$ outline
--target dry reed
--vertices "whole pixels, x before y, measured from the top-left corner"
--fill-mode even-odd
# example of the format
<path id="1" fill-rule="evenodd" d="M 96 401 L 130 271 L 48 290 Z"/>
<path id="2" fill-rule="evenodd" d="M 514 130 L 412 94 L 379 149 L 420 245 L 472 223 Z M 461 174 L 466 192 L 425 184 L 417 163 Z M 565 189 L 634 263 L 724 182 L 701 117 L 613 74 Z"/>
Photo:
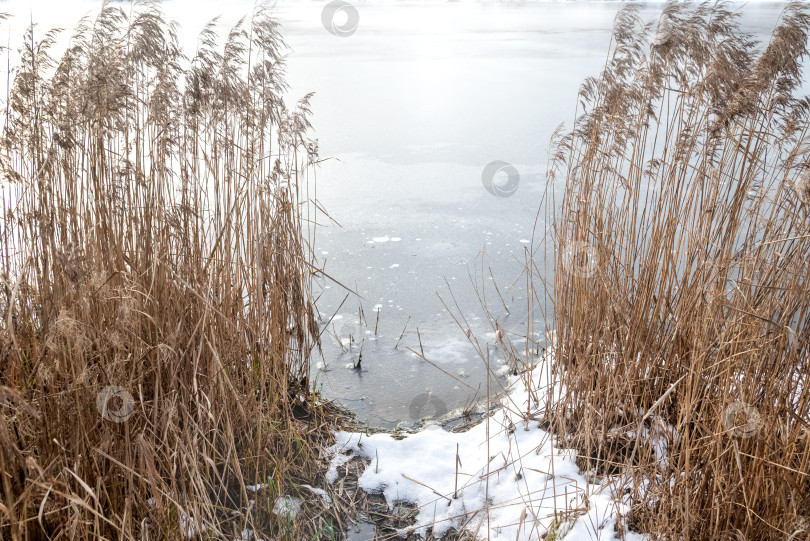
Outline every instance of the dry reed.
<path id="1" fill-rule="evenodd" d="M 322 429 L 323 412 L 308 392 L 310 351 L 319 344 L 311 293 L 311 215 L 307 199 L 318 143 L 310 138 L 309 95 L 290 110 L 284 103 L 284 46 L 277 22 L 264 5 L 234 27 L 221 45 L 212 22 L 201 32 L 197 53 L 188 60 L 178 48 L 176 24 L 165 21 L 158 5 L 146 3 L 126 12 L 114 4 L 105 4 L 95 19 L 82 19 L 60 59 L 50 57 L 57 35 L 54 30 L 37 39 L 33 27 L 27 31 L 8 99 L 0 160 L 3 178 L 2 287 L 0 338 L 0 534 L 3 539 L 178 539 L 197 536 L 234 539 L 246 528 L 277 539 L 301 539 L 324 521 L 272 513 L 277 497 L 288 494 L 310 500 L 312 495 L 295 482 L 317 474 L 315 444 L 329 432 Z M 118 386 L 133 396 L 133 411 L 124 423 L 103 418 L 97 398 L 107 386 Z M 245 487 L 259 482 L 267 485 L 254 493 Z M 121 412 L 120 400 L 108 408 Z"/>
<path id="2" fill-rule="evenodd" d="M 548 241 L 556 247 L 556 256 L 545 264 L 555 277 L 547 292 L 554 300 L 553 357 L 561 395 L 546 420 L 566 445 L 580 450 L 579 466 L 594 475 L 619 474 L 617 499 L 634 504 L 624 525 L 665 539 L 807 539 L 810 534 L 810 402 L 808 344 L 810 336 L 810 210 L 807 187 L 810 174 L 810 99 L 798 97 L 810 26 L 808 6 L 794 2 L 784 10 L 769 42 L 762 50 L 740 29 L 739 16 L 724 3 L 670 3 L 665 7 L 657 24 L 642 22 L 635 7 L 624 7 L 617 16 L 610 53 L 602 74 L 583 83 L 578 118 L 571 133 L 554 136 L 547 203 Z M 534 262 L 538 276 L 543 262 Z"/>

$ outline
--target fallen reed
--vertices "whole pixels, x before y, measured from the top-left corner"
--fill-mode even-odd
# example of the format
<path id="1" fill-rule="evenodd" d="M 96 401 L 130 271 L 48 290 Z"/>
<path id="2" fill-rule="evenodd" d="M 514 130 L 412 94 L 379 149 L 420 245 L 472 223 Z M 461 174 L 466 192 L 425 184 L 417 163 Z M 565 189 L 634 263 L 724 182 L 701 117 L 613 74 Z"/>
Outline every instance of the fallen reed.
<path id="1" fill-rule="evenodd" d="M 804 3 L 792 3 L 783 12 L 769 42 L 761 47 L 740 29 L 739 16 L 726 3 L 668 3 L 657 22 L 643 22 L 636 7 L 624 7 L 617 16 L 610 52 L 603 72 L 582 85 L 576 122 L 571 132 L 554 136 L 546 215 L 554 259 L 534 262 L 540 276 L 552 270 L 554 279 L 548 291 L 554 300 L 552 353 L 560 396 L 546 418 L 564 445 L 579 449 L 579 466 L 594 475 L 619 474 L 617 499 L 633 505 L 623 523 L 631 529 L 667 539 L 807 539 L 810 534 L 810 403 L 808 344 L 810 337 L 810 99 L 799 96 L 810 28 L 810 12 Z"/>
<path id="2" fill-rule="evenodd" d="M 165 21 L 158 5 L 145 3 L 126 10 L 106 3 L 95 18 L 84 18 L 74 30 L 63 55 L 51 57 L 58 33 L 26 31 L 7 101 L 0 152 L 3 188 L 0 313 L 0 537 L 11 540 L 236 538 L 249 529 L 266 538 L 300 539 L 325 525 L 307 510 L 313 495 L 299 484 L 317 474 L 317 444 L 325 436 L 323 411 L 308 394 L 309 354 L 319 343 L 311 292 L 311 207 L 307 201 L 318 142 L 311 140 L 309 95 L 292 108 L 285 107 L 284 44 L 276 18 L 262 5 L 219 40 L 214 20 L 200 33 L 197 50 L 189 59 L 179 50 L 176 23 Z M 289 495 L 304 499 L 304 509 L 295 521 L 285 512 L 273 513 L 279 497 Z"/>

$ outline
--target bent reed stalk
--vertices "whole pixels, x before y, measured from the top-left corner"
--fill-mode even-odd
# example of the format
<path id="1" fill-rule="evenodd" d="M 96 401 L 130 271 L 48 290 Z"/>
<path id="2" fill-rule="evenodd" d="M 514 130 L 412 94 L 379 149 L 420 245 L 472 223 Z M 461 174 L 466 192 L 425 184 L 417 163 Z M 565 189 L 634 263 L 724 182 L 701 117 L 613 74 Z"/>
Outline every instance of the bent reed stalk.
<path id="1" fill-rule="evenodd" d="M 561 396 L 546 418 L 565 445 L 578 449 L 580 467 L 594 475 L 619 474 L 616 499 L 634 504 L 623 524 L 664 539 L 806 539 L 810 531 L 810 402 L 808 344 L 810 337 L 810 138 L 810 98 L 798 98 L 810 27 L 808 6 L 794 2 L 784 10 L 769 42 L 762 50 L 740 29 L 739 16 L 725 3 L 672 3 L 666 5 L 657 23 L 644 23 L 635 7 L 623 7 L 616 19 L 610 53 L 603 73 L 584 82 L 579 95 L 581 108 L 572 132 L 554 137 L 546 214 L 556 255 L 553 260 L 554 338 L 552 350 Z"/>
<path id="2" fill-rule="evenodd" d="M 292 109 L 285 107 L 284 46 L 278 22 L 264 5 L 240 21 L 220 45 L 213 20 L 200 34 L 197 52 L 188 60 L 179 49 L 176 23 L 165 21 L 157 4 L 145 3 L 128 12 L 106 3 L 95 18 L 80 21 L 60 59 L 50 57 L 58 34 L 53 30 L 38 40 L 32 27 L 26 32 L 7 105 L 0 160 L 3 175 L 2 274 L 0 357 L 0 534 L 3 539 L 181 539 L 198 536 L 233 539 L 246 528 L 279 539 L 299 539 L 323 524 L 271 512 L 278 495 L 308 495 L 295 481 L 317 474 L 314 450 L 324 437 L 322 409 L 307 401 L 310 353 L 319 342 L 311 292 L 312 266 L 309 191 L 318 142 L 310 139 L 309 94 Z M 109 386 L 129 392 L 134 402 L 130 416 L 119 424 L 103 417 L 98 397 Z M 256 482 L 268 485 L 256 494 L 245 489 Z M 120 394 L 108 408 L 123 412 Z"/>

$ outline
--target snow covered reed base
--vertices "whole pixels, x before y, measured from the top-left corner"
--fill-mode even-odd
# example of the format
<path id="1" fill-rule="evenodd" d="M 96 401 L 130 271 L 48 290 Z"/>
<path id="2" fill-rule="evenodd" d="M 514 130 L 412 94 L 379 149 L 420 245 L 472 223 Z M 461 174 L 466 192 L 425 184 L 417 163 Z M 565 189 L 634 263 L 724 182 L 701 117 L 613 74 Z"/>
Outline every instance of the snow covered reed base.
<path id="1" fill-rule="evenodd" d="M 596 539 L 618 539 L 616 528 L 617 517 L 627 513 L 627 506 L 616 502 L 611 491 L 616 485 L 585 476 L 578 471 L 575 451 L 555 448 L 553 435 L 538 427 L 538 420 L 525 421 L 528 410 L 537 420 L 546 405 L 535 390 L 543 388 L 542 375 L 545 371 L 542 364 L 534 368 L 529 378 L 514 378 L 508 394 L 501 399 L 503 406 L 467 432 L 457 433 L 448 432 L 434 424 L 401 440 L 384 433 L 371 435 L 343 432 L 336 433 L 336 443 L 330 450 L 333 459 L 327 477 L 331 483 L 338 477 L 337 469 L 354 456 L 361 456 L 370 461 L 359 481 L 359 486 L 368 493 L 383 493 L 390 508 L 403 501 L 415 503 L 419 509 L 415 524 L 399 531 L 404 536 L 412 532 L 425 536 L 430 529 L 434 537 L 439 538 L 451 529 L 468 531 L 483 539 L 523 540 L 549 538 L 576 541 Z M 625 540 L 641 540 L 641 536 L 625 531 Z"/>

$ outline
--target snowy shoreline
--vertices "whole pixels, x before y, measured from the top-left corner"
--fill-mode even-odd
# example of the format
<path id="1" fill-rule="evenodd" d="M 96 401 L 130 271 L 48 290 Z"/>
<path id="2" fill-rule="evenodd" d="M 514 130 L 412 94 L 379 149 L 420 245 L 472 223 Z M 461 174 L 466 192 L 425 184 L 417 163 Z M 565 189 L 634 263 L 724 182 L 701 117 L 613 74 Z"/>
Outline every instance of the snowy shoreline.
<path id="1" fill-rule="evenodd" d="M 488 414 L 485 419 L 465 432 L 447 432 L 437 424 L 428 424 L 422 431 L 405 436 L 380 433 L 371 435 L 349 432 L 336 432 L 336 444 L 329 449 L 331 461 L 327 479 L 332 484 L 338 477 L 338 469 L 356 455 L 369 461 L 359 481 L 359 486 L 368 493 L 382 493 L 390 509 L 403 500 L 419 507 L 415 524 L 398 531 L 401 536 L 414 532 L 424 537 L 429 529 L 437 539 L 452 529 L 468 531 L 483 539 L 530 540 L 556 533 L 556 538 L 574 541 L 619 539 L 615 531 L 618 514 L 625 515 L 629 509 L 616 501 L 610 491 L 614 484 L 589 482 L 576 465 L 576 450 L 556 448 L 556 438 L 539 427 L 537 420 L 525 421 L 527 410 L 537 419 L 546 405 L 536 390 L 544 388 L 545 363 L 540 363 L 530 373 L 510 380 L 509 393 L 503 401 L 504 407 Z M 645 538 L 641 535 L 625 531 L 624 539 L 637 541 Z"/>

